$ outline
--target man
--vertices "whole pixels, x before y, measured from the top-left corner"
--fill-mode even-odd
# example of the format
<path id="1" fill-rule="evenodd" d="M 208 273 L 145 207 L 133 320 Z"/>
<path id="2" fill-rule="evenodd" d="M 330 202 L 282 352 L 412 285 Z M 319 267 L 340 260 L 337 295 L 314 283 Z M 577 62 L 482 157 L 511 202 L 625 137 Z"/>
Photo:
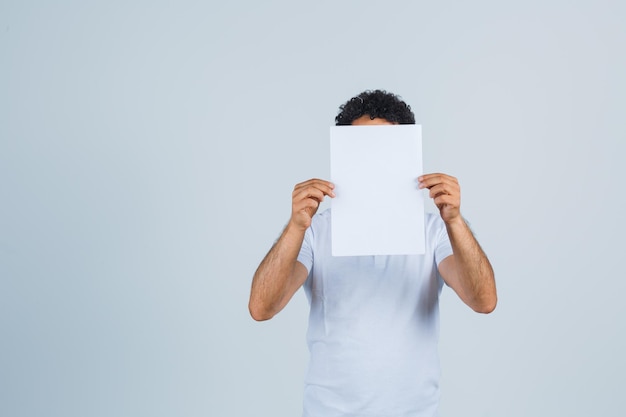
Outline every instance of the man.
<path id="1" fill-rule="evenodd" d="M 425 255 L 332 257 L 330 253 L 330 232 L 331 210 L 316 214 L 319 205 L 325 197 L 334 197 L 334 184 L 320 179 L 312 179 L 296 185 L 293 192 L 291 217 L 280 237 L 261 263 L 254 275 L 249 304 L 250 313 L 255 320 L 267 320 L 282 310 L 298 289 L 303 285 L 311 307 L 307 339 L 311 357 L 305 382 L 304 417 L 345 417 L 436 416 L 439 402 L 438 315 L 438 297 L 445 281 L 469 307 L 478 312 L 489 313 L 495 308 L 497 299 L 493 271 L 489 262 L 460 213 L 460 186 L 455 178 L 445 174 L 425 174 L 418 178 L 419 189 L 428 189 L 440 214 L 427 214 L 425 219 L 426 251 Z M 415 124 L 414 116 L 409 106 L 393 94 L 378 90 L 364 92 L 341 106 L 336 125 Z M 372 190 L 372 198 L 384 198 L 385 190 Z"/>

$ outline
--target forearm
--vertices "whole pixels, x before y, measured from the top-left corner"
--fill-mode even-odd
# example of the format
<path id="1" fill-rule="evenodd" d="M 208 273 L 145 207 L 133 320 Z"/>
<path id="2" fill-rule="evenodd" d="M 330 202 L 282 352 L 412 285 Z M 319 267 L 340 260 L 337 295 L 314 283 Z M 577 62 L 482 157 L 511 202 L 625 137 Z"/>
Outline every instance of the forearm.
<path id="1" fill-rule="evenodd" d="M 285 228 L 277 241 L 262 261 L 253 277 L 249 306 L 250 314 L 257 320 L 266 320 L 272 317 L 286 305 L 285 299 L 293 288 L 292 278 L 297 259 L 304 237 L 305 231 L 290 222 Z"/>
<path id="2" fill-rule="evenodd" d="M 497 297 L 493 270 L 487 257 L 473 235 L 469 227 L 460 216 L 453 221 L 446 224 L 447 232 L 452 246 L 460 296 L 474 310 L 487 313 L 493 311 L 497 302 Z"/>

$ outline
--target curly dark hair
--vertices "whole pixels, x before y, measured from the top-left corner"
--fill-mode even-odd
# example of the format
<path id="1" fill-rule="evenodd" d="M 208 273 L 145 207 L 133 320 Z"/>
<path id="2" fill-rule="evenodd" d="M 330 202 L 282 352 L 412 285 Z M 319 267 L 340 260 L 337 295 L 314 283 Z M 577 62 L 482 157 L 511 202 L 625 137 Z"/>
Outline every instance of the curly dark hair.
<path id="1" fill-rule="evenodd" d="M 415 124 L 415 117 L 409 106 L 399 96 L 383 90 L 367 90 L 352 98 L 344 104 L 340 106 L 340 112 L 335 119 L 336 125 L 351 125 L 353 121 L 364 115 L 369 115 L 370 119 L 382 118 L 392 123 L 403 124 Z"/>

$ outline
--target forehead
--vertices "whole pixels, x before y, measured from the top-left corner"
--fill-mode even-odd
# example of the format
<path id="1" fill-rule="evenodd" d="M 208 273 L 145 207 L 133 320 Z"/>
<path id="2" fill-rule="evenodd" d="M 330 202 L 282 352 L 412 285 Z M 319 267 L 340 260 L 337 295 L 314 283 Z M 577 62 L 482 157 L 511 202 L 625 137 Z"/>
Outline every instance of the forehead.
<path id="1" fill-rule="evenodd" d="M 366 114 L 356 119 L 352 122 L 352 125 L 392 125 L 395 123 L 390 122 L 383 118 L 377 118 L 371 119 L 369 115 Z"/>

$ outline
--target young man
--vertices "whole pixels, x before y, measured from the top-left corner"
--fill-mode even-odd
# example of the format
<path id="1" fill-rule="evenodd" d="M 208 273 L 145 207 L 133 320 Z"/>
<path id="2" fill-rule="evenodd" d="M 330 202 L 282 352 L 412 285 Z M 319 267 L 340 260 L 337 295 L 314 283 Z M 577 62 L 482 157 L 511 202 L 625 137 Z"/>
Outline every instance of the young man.
<path id="1" fill-rule="evenodd" d="M 425 255 L 332 257 L 330 250 L 331 209 L 317 214 L 318 206 L 325 197 L 335 197 L 333 183 L 319 179 L 312 179 L 296 185 L 293 192 L 291 217 L 280 237 L 261 263 L 254 275 L 249 304 L 250 313 L 255 320 L 268 320 L 281 310 L 303 284 L 311 308 L 307 338 L 311 359 L 305 382 L 304 417 L 329 417 L 436 416 L 439 402 L 439 362 L 437 348 L 439 315 L 438 298 L 444 282 L 470 307 L 477 312 L 490 313 L 495 308 L 497 299 L 493 269 L 460 213 L 460 188 L 456 178 L 435 172 L 418 177 L 419 189 L 428 189 L 440 214 L 427 214 L 425 219 L 426 251 Z M 377 90 L 364 92 L 341 106 L 336 121 L 338 125 L 415 124 L 411 108 L 393 94 Z M 384 190 L 372 190 L 373 197 L 384 198 Z"/>

